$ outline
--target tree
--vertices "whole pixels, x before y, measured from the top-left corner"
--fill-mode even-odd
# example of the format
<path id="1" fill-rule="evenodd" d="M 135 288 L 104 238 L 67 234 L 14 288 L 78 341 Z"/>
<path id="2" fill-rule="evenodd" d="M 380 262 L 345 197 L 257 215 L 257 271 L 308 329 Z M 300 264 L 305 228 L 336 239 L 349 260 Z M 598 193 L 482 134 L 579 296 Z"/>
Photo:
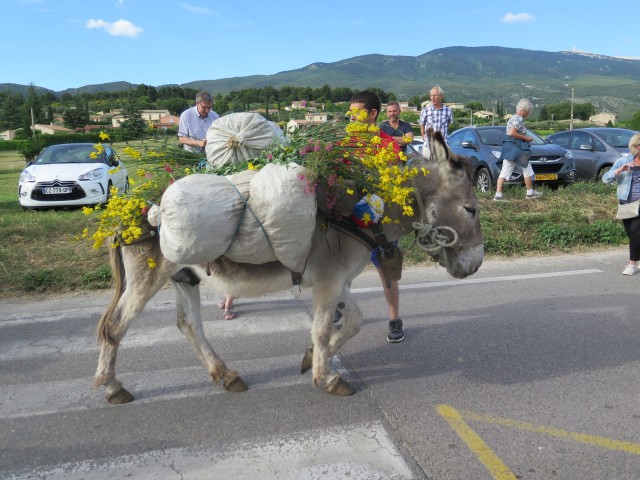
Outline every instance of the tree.
<path id="1" fill-rule="evenodd" d="M 477 101 L 469 101 L 465 106 L 465 107 L 474 111 L 477 111 L 484 110 L 483 104 L 481 102 Z"/>
<path id="2" fill-rule="evenodd" d="M 4 131 L 9 129 L 14 130 L 18 129 L 22 126 L 23 122 L 22 114 L 24 101 L 24 97 L 19 94 L 14 95 L 10 93 L 0 93 L 0 130 Z"/>
<path id="3" fill-rule="evenodd" d="M 162 100 L 158 100 L 157 105 L 161 108 L 168 110 L 171 114 L 176 115 L 180 115 L 184 111 L 189 108 L 190 104 L 186 99 L 182 98 L 174 98 L 176 97 Z M 218 105 L 217 100 L 214 104 Z"/>
<path id="4" fill-rule="evenodd" d="M 127 105 L 123 114 L 124 120 L 119 124 L 124 133 L 131 138 L 140 138 L 148 128 L 148 124 L 141 115 L 136 105 L 130 102 Z"/>
<path id="5" fill-rule="evenodd" d="M 84 108 L 76 107 L 70 107 L 72 108 L 65 109 L 63 113 L 63 119 L 64 125 L 68 128 L 75 129 L 83 127 L 89 123 L 89 117 L 86 110 Z"/>

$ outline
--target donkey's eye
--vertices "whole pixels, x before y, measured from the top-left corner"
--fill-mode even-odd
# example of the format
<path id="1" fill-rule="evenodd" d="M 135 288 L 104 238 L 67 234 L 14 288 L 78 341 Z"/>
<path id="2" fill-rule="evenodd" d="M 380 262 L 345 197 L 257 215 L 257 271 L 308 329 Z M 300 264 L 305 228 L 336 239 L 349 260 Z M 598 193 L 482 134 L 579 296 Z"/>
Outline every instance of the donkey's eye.
<path id="1" fill-rule="evenodd" d="M 477 213 L 477 209 L 474 207 L 466 206 L 462 207 L 472 216 L 475 217 Z"/>

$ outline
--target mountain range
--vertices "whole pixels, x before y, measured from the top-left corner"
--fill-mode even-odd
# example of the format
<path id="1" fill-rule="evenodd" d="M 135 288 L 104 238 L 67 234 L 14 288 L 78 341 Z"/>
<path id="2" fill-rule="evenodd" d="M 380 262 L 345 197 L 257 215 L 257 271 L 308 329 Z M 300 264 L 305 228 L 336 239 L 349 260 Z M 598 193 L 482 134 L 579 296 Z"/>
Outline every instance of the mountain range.
<path id="1" fill-rule="evenodd" d="M 280 72 L 276 74 L 193 81 L 179 86 L 206 90 L 215 95 L 249 88 L 295 86 L 320 87 L 324 85 L 357 89 L 376 87 L 395 94 L 400 101 L 418 95 L 425 95 L 434 84 L 443 86 L 447 102 L 465 103 L 480 100 L 488 110 L 499 101 L 509 110 L 522 97 L 530 98 L 535 106 L 570 101 L 573 85 L 576 103 L 592 103 L 598 112 L 614 113 L 623 118 L 630 117 L 640 109 L 640 59 L 619 58 L 578 51 L 549 52 L 493 46 L 479 47 L 455 46 L 433 50 L 419 56 L 399 56 L 375 54 L 359 56 L 331 63 L 313 63 L 299 69 Z M 122 81 L 81 87 L 52 93 L 56 95 L 67 93 L 74 95 L 85 92 L 117 91 L 135 88 L 135 84 Z M 7 89 L 15 92 L 27 91 L 28 85 L 0 84 L 0 92 Z M 40 91 L 52 91 L 40 87 Z"/>

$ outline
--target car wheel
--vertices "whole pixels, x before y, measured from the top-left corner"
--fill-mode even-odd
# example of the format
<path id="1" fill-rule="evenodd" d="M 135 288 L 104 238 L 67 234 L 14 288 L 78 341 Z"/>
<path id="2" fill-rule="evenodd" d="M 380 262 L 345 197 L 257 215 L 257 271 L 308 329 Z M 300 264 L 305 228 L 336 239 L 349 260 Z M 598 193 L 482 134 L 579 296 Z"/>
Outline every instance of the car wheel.
<path id="1" fill-rule="evenodd" d="M 613 166 L 611 165 L 605 165 L 599 170 L 596 176 L 596 180 L 600 182 L 605 173 Z"/>
<path id="2" fill-rule="evenodd" d="M 493 182 L 490 173 L 488 169 L 483 167 L 477 171 L 475 181 L 475 185 L 477 189 L 483 192 L 487 192 L 493 190 Z"/>
<path id="3" fill-rule="evenodd" d="M 112 197 L 111 192 L 112 185 L 113 185 L 111 181 L 109 181 L 107 187 L 107 195 L 105 205 L 107 205 L 110 201 Z"/>

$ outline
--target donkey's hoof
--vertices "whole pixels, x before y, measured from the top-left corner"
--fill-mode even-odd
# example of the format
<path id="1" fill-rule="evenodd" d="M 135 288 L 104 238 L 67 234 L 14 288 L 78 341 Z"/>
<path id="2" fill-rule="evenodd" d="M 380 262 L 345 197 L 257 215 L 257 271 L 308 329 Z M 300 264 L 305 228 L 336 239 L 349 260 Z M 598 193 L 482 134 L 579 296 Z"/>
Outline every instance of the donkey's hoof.
<path id="1" fill-rule="evenodd" d="M 121 388 L 115 392 L 111 394 L 107 394 L 105 397 L 108 402 L 112 404 L 124 404 L 132 402 L 134 400 L 134 396 L 128 391 L 124 388 Z"/>
<path id="2" fill-rule="evenodd" d="M 301 366 L 301 374 L 303 374 L 313 367 L 313 347 L 309 347 L 305 352 L 303 358 Z"/>
<path id="3" fill-rule="evenodd" d="M 328 381 L 325 387 L 325 391 L 330 394 L 334 395 L 343 396 L 347 396 L 351 395 L 355 393 L 355 389 L 339 375 L 336 375 Z"/>
<path id="4" fill-rule="evenodd" d="M 235 393 L 246 391 L 248 388 L 244 381 L 241 378 L 241 377 L 237 375 L 229 379 L 225 378 L 223 386 L 228 392 Z"/>

